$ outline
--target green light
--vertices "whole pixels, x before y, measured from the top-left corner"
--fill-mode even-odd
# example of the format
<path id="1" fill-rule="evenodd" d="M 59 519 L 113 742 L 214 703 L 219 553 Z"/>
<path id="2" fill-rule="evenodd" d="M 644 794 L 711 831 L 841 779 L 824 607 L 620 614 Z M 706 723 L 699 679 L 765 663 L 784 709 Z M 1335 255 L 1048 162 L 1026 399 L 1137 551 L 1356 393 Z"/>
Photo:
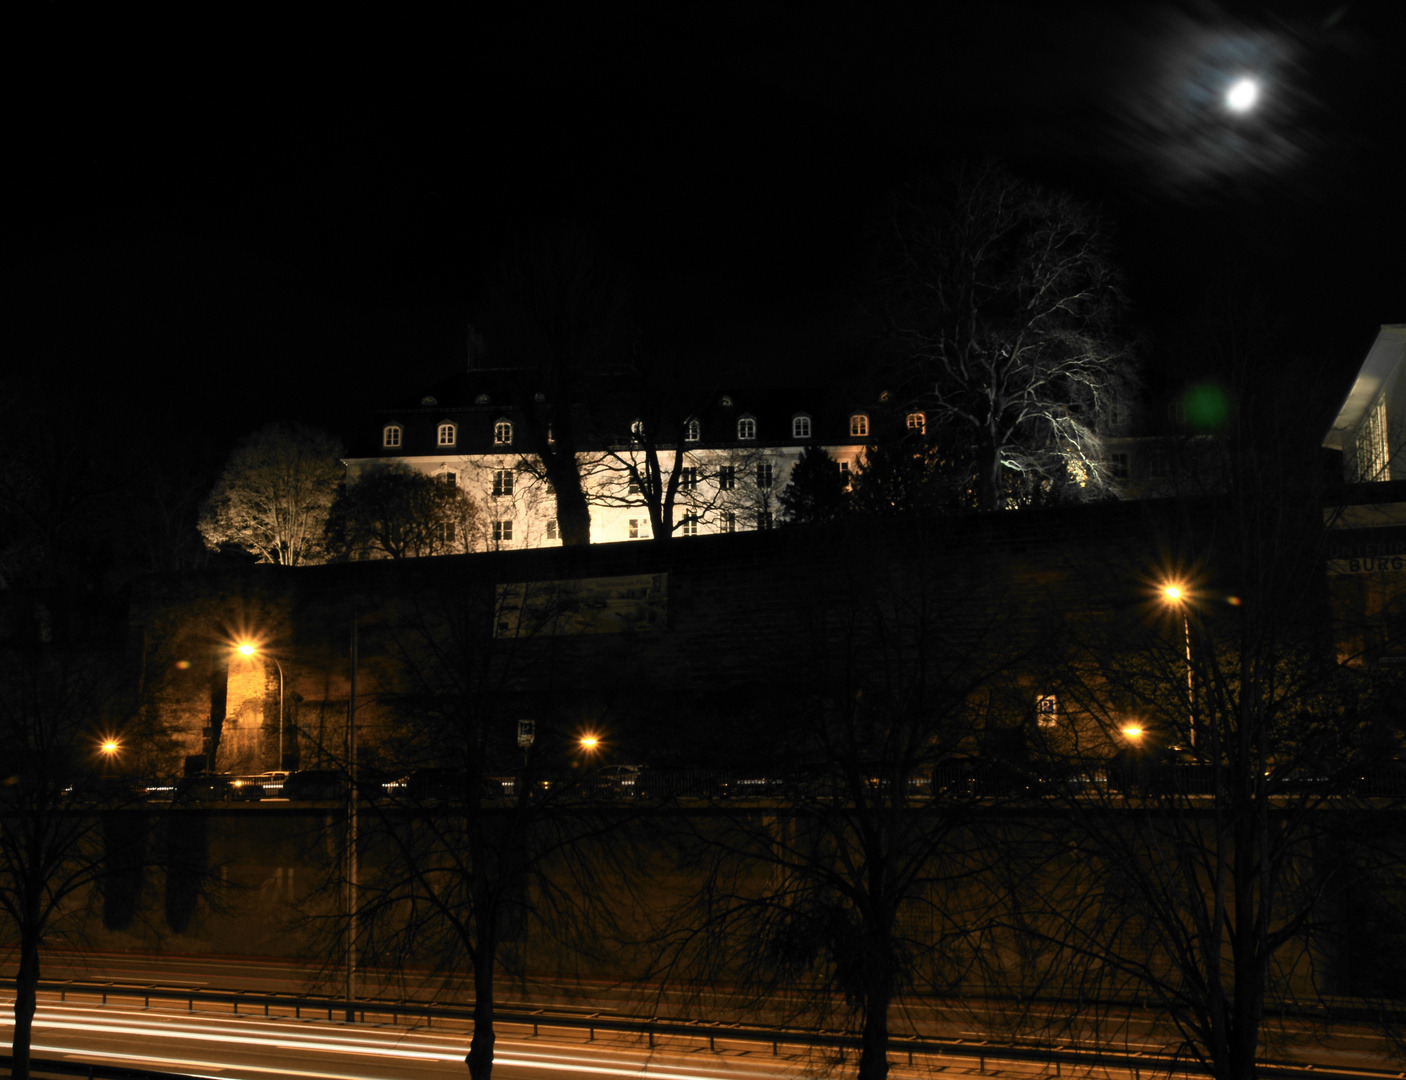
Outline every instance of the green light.
<path id="1" fill-rule="evenodd" d="M 1183 401 L 1185 414 L 1189 423 L 1194 427 L 1203 431 L 1217 431 L 1226 427 L 1230 417 L 1231 406 L 1229 396 L 1221 387 L 1208 383 L 1193 386 L 1185 393 Z"/>

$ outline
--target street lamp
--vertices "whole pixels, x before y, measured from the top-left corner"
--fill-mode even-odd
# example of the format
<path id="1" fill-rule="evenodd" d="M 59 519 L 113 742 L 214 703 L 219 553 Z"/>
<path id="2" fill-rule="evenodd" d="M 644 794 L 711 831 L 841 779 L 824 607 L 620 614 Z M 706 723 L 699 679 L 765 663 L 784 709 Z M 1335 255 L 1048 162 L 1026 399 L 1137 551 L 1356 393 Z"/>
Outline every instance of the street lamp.
<path id="1" fill-rule="evenodd" d="M 278 724 L 279 738 L 279 755 L 277 769 L 282 770 L 284 766 L 284 674 L 280 664 L 276 657 L 265 654 L 267 658 L 273 662 L 278 672 L 279 680 L 279 720 Z M 237 647 L 237 651 L 246 658 L 253 658 L 259 650 L 254 643 L 244 642 Z"/>
<path id="2" fill-rule="evenodd" d="M 1196 746 L 1196 716 L 1193 665 L 1186 588 L 1178 582 L 1169 582 L 1162 587 L 1161 592 L 1164 599 L 1169 605 L 1178 608 L 1182 614 L 1184 633 L 1189 715 L 1188 735 L 1191 746 Z"/>

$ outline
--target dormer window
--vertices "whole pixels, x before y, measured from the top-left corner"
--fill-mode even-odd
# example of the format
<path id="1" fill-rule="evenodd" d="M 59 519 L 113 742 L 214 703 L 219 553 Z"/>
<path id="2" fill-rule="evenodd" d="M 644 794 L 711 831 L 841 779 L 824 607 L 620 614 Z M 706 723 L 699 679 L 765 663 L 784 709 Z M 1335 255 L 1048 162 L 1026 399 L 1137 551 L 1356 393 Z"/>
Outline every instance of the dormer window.
<path id="1" fill-rule="evenodd" d="M 446 421 L 439 424 L 437 428 L 437 447 L 454 447 L 457 443 L 457 427 L 455 423 Z"/>
<path id="2" fill-rule="evenodd" d="M 737 427 L 737 438 L 740 440 L 755 440 L 757 432 L 756 422 L 754 418 L 750 417 L 743 417 L 738 420 Z"/>
<path id="3" fill-rule="evenodd" d="M 700 441 L 701 435 L 701 431 L 700 422 L 696 419 L 689 419 L 685 425 L 685 442 L 695 442 Z"/>
<path id="4" fill-rule="evenodd" d="M 494 444 L 498 446 L 504 446 L 511 445 L 513 441 L 513 424 L 507 420 L 498 420 L 494 426 Z"/>
<path id="5" fill-rule="evenodd" d="M 798 415 L 793 417 L 792 426 L 792 435 L 793 439 L 807 439 L 811 437 L 811 418 L 807 415 Z"/>
<path id="6" fill-rule="evenodd" d="M 475 405 L 486 405 L 490 404 L 490 396 L 484 393 L 481 393 L 475 397 Z"/>
<path id="7" fill-rule="evenodd" d="M 855 413 L 850 418 L 850 425 L 849 432 L 852 437 L 867 437 L 869 433 L 869 419 L 867 415 L 862 413 Z"/>
<path id="8" fill-rule="evenodd" d="M 912 412 L 907 415 L 906 420 L 907 429 L 920 435 L 925 434 L 926 424 L 926 418 L 924 413 L 920 412 Z"/>
<path id="9" fill-rule="evenodd" d="M 428 396 L 423 397 L 420 403 L 422 407 L 435 407 L 438 403 L 435 397 L 427 395 Z"/>
<path id="10" fill-rule="evenodd" d="M 630 423 L 630 433 L 632 440 L 638 442 L 643 440 L 645 436 L 645 426 L 643 420 L 636 418 Z"/>
<path id="11" fill-rule="evenodd" d="M 726 408 L 731 408 L 734 404 L 733 399 L 727 395 L 720 396 L 719 402 L 720 406 Z"/>
<path id="12" fill-rule="evenodd" d="M 399 448 L 402 444 L 403 428 L 397 424 L 390 424 L 383 427 L 383 448 Z"/>

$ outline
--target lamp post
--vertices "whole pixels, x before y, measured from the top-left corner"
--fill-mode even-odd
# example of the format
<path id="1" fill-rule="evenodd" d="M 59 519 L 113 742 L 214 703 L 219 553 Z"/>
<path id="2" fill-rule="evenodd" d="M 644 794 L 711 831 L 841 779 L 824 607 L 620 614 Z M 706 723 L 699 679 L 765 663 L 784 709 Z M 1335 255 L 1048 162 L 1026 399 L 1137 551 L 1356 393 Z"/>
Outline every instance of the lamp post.
<path id="1" fill-rule="evenodd" d="M 284 673 L 277 658 L 266 654 L 268 659 L 274 663 L 279 677 L 279 720 L 278 724 L 279 738 L 279 755 L 277 768 L 282 771 L 284 767 Z M 248 658 L 253 658 L 259 651 L 255 644 L 246 642 L 237 646 L 237 651 L 242 655 Z"/>
<path id="2" fill-rule="evenodd" d="M 1196 746 L 1196 707 L 1194 685 L 1193 662 L 1186 592 L 1182 585 L 1174 582 L 1164 585 L 1161 591 L 1163 598 L 1168 604 L 1179 608 L 1182 615 L 1184 632 L 1186 672 L 1188 695 L 1188 728 L 1189 740 L 1192 747 Z"/>

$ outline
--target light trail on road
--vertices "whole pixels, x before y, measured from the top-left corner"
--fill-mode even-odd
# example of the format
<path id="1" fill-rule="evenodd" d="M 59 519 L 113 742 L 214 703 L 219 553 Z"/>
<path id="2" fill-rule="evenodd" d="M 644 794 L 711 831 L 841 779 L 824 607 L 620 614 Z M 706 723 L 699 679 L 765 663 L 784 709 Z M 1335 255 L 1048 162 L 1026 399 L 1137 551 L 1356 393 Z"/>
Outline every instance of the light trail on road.
<path id="1" fill-rule="evenodd" d="M 359 1027 L 331 1028 L 310 1020 L 170 1015 L 114 1007 L 42 1006 L 35 1022 L 33 1057 L 102 1060 L 169 1071 L 190 1072 L 231 1078 L 296 1077 L 312 1080 L 405 1080 L 409 1077 L 463 1076 L 469 1033 L 454 1041 L 445 1035 L 415 1030 Z M 619 1045 L 617 1041 L 545 1046 L 499 1034 L 493 1067 L 507 1077 L 564 1073 L 610 1077 L 656 1077 L 662 1080 L 760 1080 L 801 1075 L 808 1068 L 805 1057 L 788 1055 L 760 1060 L 740 1054 L 710 1053 L 706 1063 L 685 1052 Z"/>

